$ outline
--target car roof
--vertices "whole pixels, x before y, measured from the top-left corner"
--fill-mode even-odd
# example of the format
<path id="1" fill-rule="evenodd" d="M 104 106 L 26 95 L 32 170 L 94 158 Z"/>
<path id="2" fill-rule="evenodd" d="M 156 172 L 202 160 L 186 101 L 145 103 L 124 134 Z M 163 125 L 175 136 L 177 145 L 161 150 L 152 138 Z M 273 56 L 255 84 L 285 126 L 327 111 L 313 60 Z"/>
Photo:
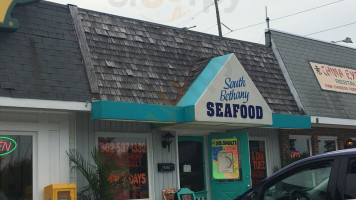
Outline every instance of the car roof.
<path id="1" fill-rule="evenodd" d="M 345 156 L 352 155 L 356 155 L 356 148 L 351 148 L 353 149 L 347 149 L 335 151 L 330 152 L 318 155 L 313 156 L 300 160 L 301 161 L 305 162 L 307 161 L 319 159 L 326 158 L 334 157 Z"/>
<path id="2" fill-rule="evenodd" d="M 331 158 L 335 157 L 356 155 L 356 148 L 351 148 L 353 149 L 347 149 L 335 151 L 330 152 L 322 154 L 309 157 L 299 160 L 288 165 L 277 171 L 274 175 L 280 174 L 281 173 L 286 170 L 291 168 L 302 163 L 309 162 L 311 162 L 315 160 L 318 160 L 326 158 Z"/>

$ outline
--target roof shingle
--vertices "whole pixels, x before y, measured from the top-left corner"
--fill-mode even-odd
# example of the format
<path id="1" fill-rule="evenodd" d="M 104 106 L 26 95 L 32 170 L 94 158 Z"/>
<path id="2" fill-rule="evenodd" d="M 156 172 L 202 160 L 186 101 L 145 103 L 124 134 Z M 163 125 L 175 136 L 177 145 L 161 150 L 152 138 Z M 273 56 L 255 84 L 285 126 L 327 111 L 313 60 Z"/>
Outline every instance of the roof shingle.
<path id="1" fill-rule="evenodd" d="M 156 24 L 87 10 L 79 9 L 79 15 L 82 20 L 86 38 L 90 51 L 99 88 L 99 94 L 102 100 L 119 101 L 152 104 L 165 104 L 174 105 L 184 92 L 191 84 L 205 67 L 207 63 L 198 61 L 231 53 L 236 55 L 273 111 L 277 113 L 294 114 L 299 114 L 299 111 L 282 74 L 271 48 L 263 45 L 220 37 Z"/>
<path id="2" fill-rule="evenodd" d="M 40 99 L 84 102 L 91 99 L 88 81 L 85 74 L 70 14 L 66 6 L 45 2 L 41 2 L 18 7 L 13 10 L 12 16 L 19 20 L 20 28 L 15 32 L 10 32 L 0 31 L 0 95 L 6 97 Z"/>

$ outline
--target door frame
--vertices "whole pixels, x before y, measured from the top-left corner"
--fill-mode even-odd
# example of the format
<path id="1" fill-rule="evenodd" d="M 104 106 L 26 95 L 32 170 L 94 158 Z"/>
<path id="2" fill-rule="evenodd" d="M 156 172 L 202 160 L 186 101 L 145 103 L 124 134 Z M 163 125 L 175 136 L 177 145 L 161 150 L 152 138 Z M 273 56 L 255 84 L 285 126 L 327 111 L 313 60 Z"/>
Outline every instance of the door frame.
<path id="1" fill-rule="evenodd" d="M 39 180 L 38 179 L 39 175 L 38 170 L 38 156 L 37 136 L 37 132 L 35 131 L 10 131 L 0 130 L 0 135 L 5 135 L 12 136 L 16 135 L 17 136 L 31 136 L 32 138 L 32 188 L 32 198 L 35 199 L 39 199 L 38 196 L 38 192 L 39 188 L 38 183 Z"/>

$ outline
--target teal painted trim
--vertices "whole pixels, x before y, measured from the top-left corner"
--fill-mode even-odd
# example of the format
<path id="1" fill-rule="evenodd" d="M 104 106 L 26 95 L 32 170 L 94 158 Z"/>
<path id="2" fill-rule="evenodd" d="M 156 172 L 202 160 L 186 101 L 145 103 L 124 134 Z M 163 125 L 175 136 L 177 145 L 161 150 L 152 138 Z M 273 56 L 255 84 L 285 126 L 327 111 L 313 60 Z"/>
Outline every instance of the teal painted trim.
<path id="1" fill-rule="evenodd" d="M 194 112 L 194 108 L 190 107 L 169 106 L 165 105 L 143 104 L 122 102 L 104 101 L 97 101 L 92 103 L 92 119 L 100 119 L 123 120 L 142 121 L 161 122 L 165 122 L 178 123 L 194 121 L 195 117 Z"/>
<path id="2" fill-rule="evenodd" d="M 180 100 L 177 105 L 178 106 L 190 106 L 194 105 L 205 91 L 209 85 L 224 65 L 231 56 L 232 54 L 222 56 L 218 57 L 212 59 L 198 77 L 193 83 L 185 94 Z"/>
<path id="3" fill-rule="evenodd" d="M 185 115 L 184 117 L 186 122 L 191 122 L 195 121 L 195 106 L 186 106 L 188 107 L 184 107 L 184 115 Z"/>
<path id="4" fill-rule="evenodd" d="M 311 118 L 310 116 L 298 115 L 293 115 L 281 114 L 273 113 L 272 115 L 273 121 L 273 125 L 266 127 L 281 128 L 285 128 L 304 129 L 311 129 Z"/>

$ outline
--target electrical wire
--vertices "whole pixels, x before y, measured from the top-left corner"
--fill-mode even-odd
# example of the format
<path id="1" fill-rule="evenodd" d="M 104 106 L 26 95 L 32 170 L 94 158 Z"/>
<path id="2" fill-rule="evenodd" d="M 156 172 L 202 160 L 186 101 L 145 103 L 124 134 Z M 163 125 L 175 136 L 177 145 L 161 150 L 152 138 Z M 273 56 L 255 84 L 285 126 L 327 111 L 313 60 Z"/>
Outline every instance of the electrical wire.
<path id="1" fill-rule="evenodd" d="M 178 25 L 178 26 L 182 26 L 188 23 L 196 18 L 202 13 L 216 3 L 214 2 L 210 4 L 209 5 L 198 12 L 192 16 L 192 17 L 185 20 Z M 222 0 L 218 0 L 218 3 L 224 1 Z"/>
<path id="2" fill-rule="evenodd" d="M 203 32 L 204 32 L 208 31 L 216 26 L 217 26 L 217 24 L 213 24 L 215 25 L 211 26 L 208 28 L 202 31 Z"/>
<path id="3" fill-rule="evenodd" d="M 178 26 L 182 26 L 188 23 L 193 20 L 200 15 L 200 14 L 213 5 L 215 4 L 213 3 L 208 6 L 204 8 L 192 16 L 192 17 L 185 20 L 178 25 Z"/>
<path id="4" fill-rule="evenodd" d="M 282 19 L 296 15 L 307 12 L 324 7 L 344 1 L 345 0 L 337 0 L 339 1 L 330 2 L 332 3 L 325 4 L 312 8 L 301 11 L 287 15 L 273 19 L 269 20 L 271 21 L 274 21 Z M 233 32 L 249 28 L 260 25 L 267 23 L 265 22 L 261 22 L 259 23 L 258 23 L 251 25 L 240 28 L 235 29 L 225 34 L 224 36 L 231 34 Z"/>
<path id="5" fill-rule="evenodd" d="M 356 21 L 348 24 L 346 24 L 342 25 L 327 29 L 320 31 L 305 35 L 303 36 L 308 36 L 320 33 L 325 32 L 336 29 L 351 25 L 356 24 Z"/>

